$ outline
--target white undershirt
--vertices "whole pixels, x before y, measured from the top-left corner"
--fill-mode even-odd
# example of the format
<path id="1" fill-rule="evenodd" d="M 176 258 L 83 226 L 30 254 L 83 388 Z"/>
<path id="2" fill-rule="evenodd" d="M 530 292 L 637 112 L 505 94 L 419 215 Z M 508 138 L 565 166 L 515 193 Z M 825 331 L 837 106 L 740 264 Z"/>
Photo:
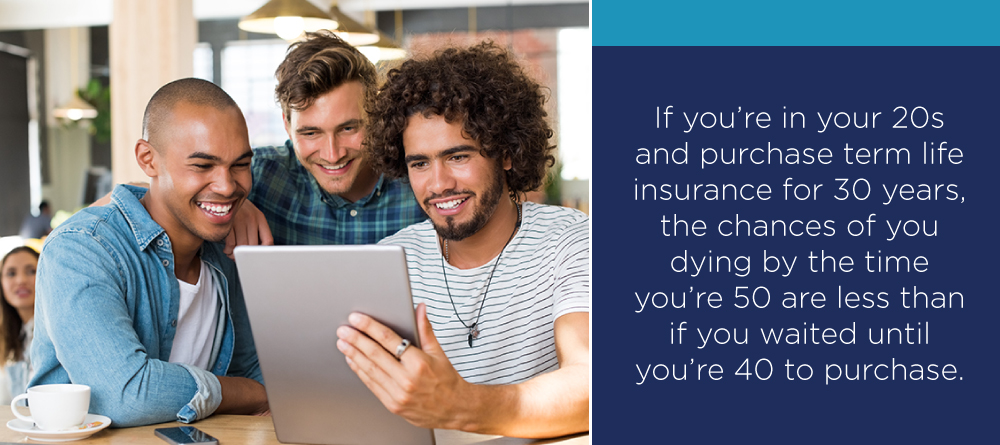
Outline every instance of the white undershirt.
<path id="1" fill-rule="evenodd" d="M 178 313 L 176 331 L 169 359 L 170 363 L 184 363 L 203 369 L 209 369 L 218 320 L 219 304 L 216 287 L 213 277 L 206 263 L 202 260 L 198 283 L 193 285 L 178 279 L 180 294 L 179 309 Z"/>

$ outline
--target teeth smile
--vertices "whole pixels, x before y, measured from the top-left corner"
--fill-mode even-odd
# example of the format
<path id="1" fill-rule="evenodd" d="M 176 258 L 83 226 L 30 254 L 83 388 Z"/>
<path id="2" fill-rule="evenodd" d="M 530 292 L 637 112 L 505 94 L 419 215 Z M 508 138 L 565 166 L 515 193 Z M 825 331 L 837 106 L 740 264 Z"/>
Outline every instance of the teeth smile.
<path id="1" fill-rule="evenodd" d="M 223 204 L 223 205 L 208 203 L 199 202 L 198 206 L 207 211 L 215 215 L 219 216 L 223 216 L 228 214 L 232 208 L 233 204 Z"/>
<path id="2" fill-rule="evenodd" d="M 336 170 L 344 168 L 348 163 L 346 162 L 341 164 L 335 165 L 321 165 L 322 168 L 329 170 Z"/>
<path id="3" fill-rule="evenodd" d="M 454 208 L 461 204 L 466 199 L 457 199 L 449 201 L 441 202 L 434 205 L 438 208 L 445 210 Z"/>

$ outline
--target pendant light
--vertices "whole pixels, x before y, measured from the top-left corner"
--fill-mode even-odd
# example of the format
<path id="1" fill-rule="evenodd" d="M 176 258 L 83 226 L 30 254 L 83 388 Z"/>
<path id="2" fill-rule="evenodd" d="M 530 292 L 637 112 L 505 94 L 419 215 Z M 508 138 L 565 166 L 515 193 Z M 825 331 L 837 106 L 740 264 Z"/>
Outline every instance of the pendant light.
<path id="1" fill-rule="evenodd" d="M 407 51 L 398 46 L 390 39 L 381 32 L 376 31 L 379 36 L 379 40 L 373 44 L 358 47 L 358 50 L 368 58 L 374 65 L 380 61 L 400 59 L 407 57 Z"/>
<path id="2" fill-rule="evenodd" d="M 53 115 L 57 118 L 68 119 L 72 121 L 78 121 L 81 119 L 92 119 L 97 117 L 98 112 L 94 107 L 80 98 L 77 91 L 78 86 L 77 82 L 78 62 L 78 38 L 77 34 L 80 28 L 72 28 L 69 30 L 70 36 L 70 82 L 72 91 L 71 97 L 67 102 L 53 110 Z"/>
<path id="3" fill-rule="evenodd" d="M 407 57 L 408 52 L 397 44 L 395 40 L 390 38 L 380 31 L 375 30 L 379 37 L 378 41 L 370 45 L 359 46 L 358 50 L 370 60 L 373 64 L 377 64 L 381 61 L 394 60 L 401 59 Z M 395 10 L 395 31 L 397 36 L 402 36 L 403 32 L 403 19 L 401 10 Z M 374 21 L 374 13 L 368 16 L 369 24 Z"/>
<path id="4" fill-rule="evenodd" d="M 333 0 L 330 10 L 330 16 L 338 22 L 337 29 L 333 32 L 350 45 L 357 47 L 374 44 L 379 41 L 380 37 L 376 31 L 363 25 L 341 11 L 337 5 L 337 1 Z"/>
<path id="5" fill-rule="evenodd" d="M 96 118 L 98 113 L 96 109 L 88 103 L 82 100 L 74 90 L 70 100 L 54 110 L 53 115 L 58 118 L 68 119 L 74 121 L 78 121 L 81 119 L 92 119 Z"/>
<path id="6" fill-rule="evenodd" d="M 313 32 L 323 29 L 336 29 L 339 23 L 323 11 L 306 0 L 271 0 L 249 15 L 241 19 L 238 25 L 240 29 L 249 32 L 276 34 L 286 40 L 294 40 L 306 32 Z"/>

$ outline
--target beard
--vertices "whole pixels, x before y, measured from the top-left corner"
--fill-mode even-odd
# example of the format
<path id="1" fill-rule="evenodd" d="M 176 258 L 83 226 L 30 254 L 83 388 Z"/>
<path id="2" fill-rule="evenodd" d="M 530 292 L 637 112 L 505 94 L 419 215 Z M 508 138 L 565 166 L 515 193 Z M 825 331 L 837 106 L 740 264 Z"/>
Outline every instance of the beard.
<path id="1" fill-rule="evenodd" d="M 431 218 L 432 223 L 438 235 L 443 239 L 451 241 L 460 241 L 473 235 L 483 228 L 495 212 L 503 194 L 504 176 L 501 169 L 494 172 L 493 179 L 484 192 L 481 201 L 473 213 L 472 219 L 464 223 L 456 224 L 453 216 L 446 217 L 444 225 L 440 225 Z"/>

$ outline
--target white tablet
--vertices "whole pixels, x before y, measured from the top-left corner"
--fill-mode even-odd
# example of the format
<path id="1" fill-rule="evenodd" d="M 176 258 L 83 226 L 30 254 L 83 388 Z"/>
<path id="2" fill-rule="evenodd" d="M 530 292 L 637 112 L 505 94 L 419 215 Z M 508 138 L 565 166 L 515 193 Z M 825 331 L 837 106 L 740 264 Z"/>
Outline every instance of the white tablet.
<path id="1" fill-rule="evenodd" d="M 240 246 L 235 249 L 235 256 L 277 437 L 280 442 L 311 444 L 429 445 L 434 443 L 433 431 L 414 426 L 388 411 L 349 367 L 336 345 L 338 326 L 348 325 L 347 316 L 355 311 L 370 315 L 417 345 L 414 313 L 404 252 L 400 246 Z"/>

